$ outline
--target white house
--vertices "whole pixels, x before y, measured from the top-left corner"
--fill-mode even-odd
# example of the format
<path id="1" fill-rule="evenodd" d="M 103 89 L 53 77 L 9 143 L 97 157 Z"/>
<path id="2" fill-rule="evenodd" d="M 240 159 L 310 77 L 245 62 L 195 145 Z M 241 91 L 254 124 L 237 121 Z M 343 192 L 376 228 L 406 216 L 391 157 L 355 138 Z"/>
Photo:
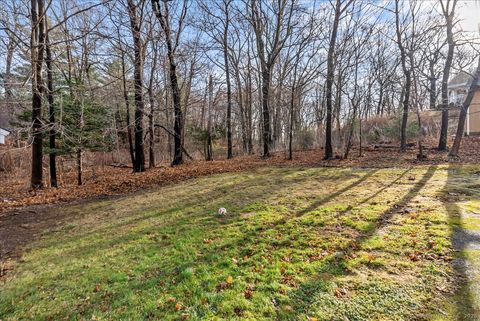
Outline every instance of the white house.
<path id="1" fill-rule="evenodd" d="M 459 106 L 462 105 L 466 97 L 471 81 L 472 76 L 465 72 L 460 72 L 449 81 L 448 86 L 449 102 Z"/>
<path id="2" fill-rule="evenodd" d="M 0 144 L 5 144 L 5 140 L 6 136 L 7 136 L 11 133 L 5 129 L 1 128 L 0 129 Z"/>
<path id="3" fill-rule="evenodd" d="M 450 103 L 452 103 L 457 106 L 462 106 L 465 100 L 471 85 L 473 77 L 467 73 L 461 72 L 454 77 L 448 84 L 449 99 Z M 480 135 L 480 88 L 475 91 L 473 99 L 468 109 L 465 127 L 465 135 Z M 477 85 L 480 86 L 480 79 Z"/>

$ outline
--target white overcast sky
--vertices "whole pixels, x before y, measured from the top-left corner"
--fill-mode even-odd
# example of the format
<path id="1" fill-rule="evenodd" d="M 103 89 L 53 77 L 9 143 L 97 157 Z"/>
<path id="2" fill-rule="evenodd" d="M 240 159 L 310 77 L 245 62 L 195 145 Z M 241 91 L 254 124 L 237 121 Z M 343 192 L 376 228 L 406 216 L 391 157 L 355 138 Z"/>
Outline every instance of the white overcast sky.
<path id="1" fill-rule="evenodd" d="M 460 23 L 460 27 L 465 31 L 478 33 L 479 26 L 480 22 L 480 1 L 476 0 L 460 0 L 458 4 L 458 16 L 461 20 Z"/>

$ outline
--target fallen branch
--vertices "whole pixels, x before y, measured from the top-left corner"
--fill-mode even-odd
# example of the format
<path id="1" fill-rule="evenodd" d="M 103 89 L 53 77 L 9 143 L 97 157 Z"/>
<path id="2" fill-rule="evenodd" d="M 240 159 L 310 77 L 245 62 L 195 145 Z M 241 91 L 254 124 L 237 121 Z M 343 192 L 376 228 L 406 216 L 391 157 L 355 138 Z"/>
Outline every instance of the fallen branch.
<path id="1" fill-rule="evenodd" d="M 167 133 L 174 137 L 178 137 L 178 135 L 177 134 L 172 132 L 171 130 L 160 124 L 156 124 L 153 126 L 158 127 L 164 129 Z M 183 145 L 182 146 L 182 151 L 190 160 L 194 160 L 192 156 L 187 152 Z"/>
<path id="2" fill-rule="evenodd" d="M 117 168 L 132 168 L 132 166 L 124 164 L 108 164 L 106 165 L 112 167 Z"/>

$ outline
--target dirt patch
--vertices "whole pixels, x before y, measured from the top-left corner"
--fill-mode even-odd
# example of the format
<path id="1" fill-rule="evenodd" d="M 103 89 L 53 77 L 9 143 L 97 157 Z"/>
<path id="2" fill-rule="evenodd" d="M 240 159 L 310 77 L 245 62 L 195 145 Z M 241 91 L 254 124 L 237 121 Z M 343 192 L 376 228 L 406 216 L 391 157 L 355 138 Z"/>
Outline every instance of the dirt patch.
<path id="1" fill-rule="evenodd" d="M 65 223 L 66 212 L 54 210 L 52 205 L 37 205 L 22 209 L 14 210 L 4 213 L 0 215 L 0 278 L 13 268 L 13 261 L 19 259 L 21 255 L 21 249 L 32 241 L 40 237 L 43 231 Z"/>

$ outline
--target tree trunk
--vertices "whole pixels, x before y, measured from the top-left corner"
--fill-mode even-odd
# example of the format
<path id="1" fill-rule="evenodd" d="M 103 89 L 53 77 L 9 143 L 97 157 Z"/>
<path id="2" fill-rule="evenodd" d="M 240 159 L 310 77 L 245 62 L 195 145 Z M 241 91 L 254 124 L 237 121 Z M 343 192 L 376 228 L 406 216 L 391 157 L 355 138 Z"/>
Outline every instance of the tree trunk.
<path id="1" fill-rule="evenodd" d="M 250 54 L 248 54 L 247 69 L 247 86 L 246 91 L 247 95 L 246 112 L 246 116 L 247 138 L 247 142 L 248 154 L 250 155 L 254 153 L 253 146 L 253 123 L 252 125 L 253 120 L 252 116 L 253 112 L 252 99 L 253 94 L 252 91 L 252 74 L 251 69 Z"/>
<path id="2" fill-rule="evenodd" d="M 153 91 L 149 89 L 149 91 L 150 112 L 148 116 L 149 122 L 149 168 L 154 168 L 155 166 L 155 156 L 154 151 L 155 147 L 154 116 L 154 103 L 155 99 L 154 98 Z"/>
<path id="3" fill-rule="evenodd" d="M 76 153 L 77 153 L 76 157 L 77 173 L 77 185 L 81 186 L 83 182 L 82 179 L 83 164 L 82 157 L 82 149 L 80 148 L 78 148 Z"/>
<path id="4" fill-rule="evenodd" d="M 125 58 L 123 52 L 122 55 L 122 76 L 123 90 L 123 94 L 125 102 L 126 110 L 127 133 L 127 138 L 129 146 L 129 152 L 132 164 L 132 168 L 135 164 L 135 159 L 133 142 L 131 125 L 130 112 L 130 103 L 128 95 L 126 76 Z"/>
<path id="5" fill-rule="evenodd" d="M 337 0 L 336 3 L 334 20 L 330 39 L 327 60 L 326 92 L 326 121 L 325 144 L 325 152 L 324 159 L 333 159 L 332 134 L 332 124 L 333 94 L 332 90 L 334 81 L 334 73 L 335 69 L 334 60 L 334 55 L 340 17 L 341 11 L 341 1 Z"/>
<path id="6" fill-rule="evenodd" d="M 52 57 L 49 39 L 49 35 L 47 30 L 46 37 L 46 56 L 47 78 L 47 98 L 49 106 L 49 157 L 50 179 L 50 183 L 51 187 L 58 187 L 57 179 L 56 160 L 56 136 L 55 111 L 54 100 L 53 91 L 54 93 L 53 82 Z"/>
<path id="7" fill-rule="evenodd" d="M 11 72 L 12 63 L 13 59 L 14 51 L 16 44 L 15 40 L 13 40 L 13 36 L 8 33 L 8 40 L 6 58 L 5 64 L 4 87 L 5 93 L 4 93 L 6 109 L 7 114 L 4 116 L 10 117 L 15 114 L 13 99 Z"/>
<path id="8" fill-rule="evenodd" d="M 208 83 L 208 105 L 207 126 L 207 135 L 205 145 L 206 143 L 205 152 L 205 160 L 208 161 L 212 161 L 213 159 L 212 137 L 211 130 L 212 115 L 213 99 L 213 81 L 211 73 L 209 76 Z"/>
<path id="9" fill-rule="evenodd" d="M 31 0 L 31 16 L 32 26 L 31 41 L 32 79 L 32 134 L 33 138 L 32 143 L 32 157 L 31 180 L 31 187 L 34 189 L 43 188 L 43 171 L 42 167 L 43 155 L 43 147 L 42 116 L 42 96 L 43 92 L 42 67 L 44 59 L 45 24 L 44 0 Z"/>
<path id="10" fill-rule="evenodd" d="M 436 88 L 437 84 L 436 83 L 436 79 L 434 69 L 434 62 L 432 61 L 429 66 L 430 77 L 429 78 L 430 83 L 429 96 L 429 106 L 431 110 L 437 109 L 436 108 Z"/>
<path id="11" fill-rule="evenodd" d="M 400 150 L 405 152 L 406 148 L 406 143 L 407 139 L 406 134 L 406 130 L 408 119 L 409 102 L 410 98 L 411 78 L 411 70 L 407 68 L 407 54 L 404 46 L 402 41 L 402 34 L 400 28 L 400 19 L 399 4 L 399 0 L 395 0 L 395 19 L 397 40 L 397 44 L 399 48 L 402 68 L 405 76 L 405 86 L 403 90 L 404 95 L 403 100 L 403 110 L 401 127 L 400 134 Z M 411 60 L 410 64 L 414 63 Z"/>
<path id="12" fill-rule="evenodd" d="M 227 138 L 227 159 L 233 158 L 232 135 L 232 124 L 231 120 L 232 108 L 232 96 L 231 87 L 230 72 L 228 54 L 228 40 L 229 16 L 229 10 L 227 6 L 225 9 L 225 26 L 223 36 L 223 49 L 226 79 L 227 91 L 227 112 L 226 116 Z"/>
<path id="13" fill-rule="evenodd" d="M 164 6 L 165 13 L 160 6 L 159 0 L 152 0 L 153 10 L 164 32 L 167 49 L 167 53 L 169 64 L 169 71 L 170 85 L 172 93 L 174 112 L 174 156 L 170 166 L 179 165 L 183 163 L 183 144 L 182 140 L 183 132 L 183 113 L 181 107 L 181 95 L 176 70 L 177 67 L 175 61 L 175 50 L 176 48 L 172 38 L 172 31 L 171 29 L 168 3 L 164 2 Z M 178 33 L 181 33 L 181 26 L 186 14 L 187 6 L 184 0 L 182 11 L 178 21 L 179 27 Z"/>
<path id="14" fill-rule="evenodd" d="M 269 157 L 270 155 L 269 149 L 271 142 L 270 118 L 269 103 L 270 82 L 271 78 L 270 70 L 267 67 L 262 73 L 262 114 L 263 136 L 263 157 Z"/>
<path id="15" fill-rule="evenodd" d="M 379 98 L 377 106 L 376 114 L 377 116 L 383 114 L 383 110 L 382 106 L 383 102 L 383 95 L 384 91 L 383 84 L 380 84 L 379 94 Z"/>
<path id="16" fill-rule="evenodd" d="M 293 142 L 293 133 L 294 113 L 294 108 L 295 88 L 295 82 L 292 86 L 291 90 L 290 107 L 290 112 L 289 131 L 289 150 L 288 159 L 291 160 L 293 159 L 293 146 L 292 148 Z"/>
<path id="17" fill-rule="evenodd" d="M 439 151 L 443 151 L 447 150 L 448 134 L 448 116 L 449 112 L 448 107 L 448 83 L 450 72 L 451 67 L 453 60 L 454 51 L 455 47 L 455 43 L 453 37 L 453 22 L 455 6 L 457 1 L 455 0 L 451 2 L 447 0 L 447 9 L 443 8 L 443 2 L 442 7 L 446 21 L 446 27 L 448 47 L 447 55 L 445 61 L 444 69 L 443 70 L 441 94 L 442 96 L 442 114 L 441 129 L 438 148 Z M 451 12 L 448 12 L 450 2 L 452 5 Z"/>
<path id="18" fill-rule="evenodd" d="M 148 116 L 149 122 L 149 168 L 155 168 L 155 136 L 154 117 L 154 113 L 155 97 L 153 91 L 154 77 L 157 64 L 157 49 L 155 46 L 154 50 L 153 59 L 152 57 L 153 62 L 150 74 L 150 77 L 148 91 L 150 108 L 150 112 Z"/>
<path id="19" fill-rule="evenodd" d="M 411 73 L 409 69 L 405 74 L 406 79 L 405 84 L 405 88 L 403 104 L 402 122 L 401 125 L 401 138 L 400 136 L 401 142 L 401 151 L 405 151 L 406 149 L 407 138 L 406 135 L 406 130 L 408 119 L 409 103 L 410 99 L 411 79 Z"/>
<path id="20" fill-rule="evenodd" d="M 145 171 L 145 160 L 143 138 L 143 117 L 144 113 L 143 90 L 143 46 L 141 38 L 140 22 L 136 12 L 136 7 L 132 0 L 128 0 L 128 5 L 131 28 L 134 44 L 134 86 L 135 108 L 135 132 L 134 136 L 135 142 L 135 149 L 134 172 L 141 172 Z"/>

